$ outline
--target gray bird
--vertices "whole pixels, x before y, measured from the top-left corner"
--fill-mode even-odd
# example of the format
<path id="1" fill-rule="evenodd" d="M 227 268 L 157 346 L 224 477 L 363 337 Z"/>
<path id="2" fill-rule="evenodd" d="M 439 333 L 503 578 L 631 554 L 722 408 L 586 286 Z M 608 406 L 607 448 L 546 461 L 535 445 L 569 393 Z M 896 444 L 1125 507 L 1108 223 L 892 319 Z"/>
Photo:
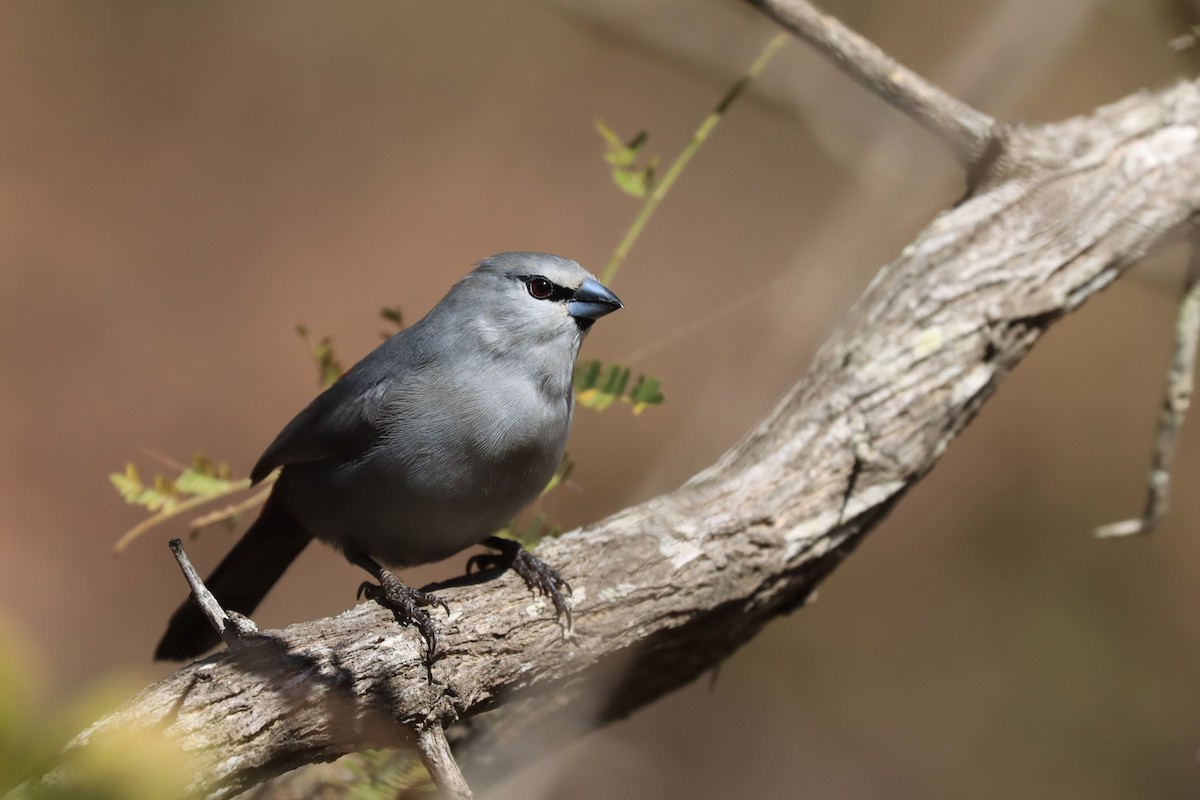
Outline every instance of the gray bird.
<path id="1" fill-rule="evenodd" d="M 313 537 L 335 547 L 379 582 L 359 589 L 394 610 L 400 620 L 418 627 L 431 657 L 436 649 L 436 634 L 426 606 L 445 603 L 435 596 L 406 586 L 390 570 L 435 562 L 481 542 L 501 552 L 472 560 L 475 566 L 506 564 L 551 600 L 570 626 L 570 608 L 562 594 L 568 582 L 518 544 L 492 535 L 539 495 L 561 463 L 573 415 L 573 376 L 579 345 L 595 320 L 623 307 L 618 298 L 575 261 L 544 253 L 520 252 L 491 256 L 465 277 L 420 321 L 386 340 L 301 411 L 270 444 L 250 473 L 254 483 L 283 468 L 259 517 L 206 581 L 225 609 L 249 614 Z M 154 655 L 157 659 L 180 660 L 197 656 L 220 641 L 191 597 L 174 613 Z"/>

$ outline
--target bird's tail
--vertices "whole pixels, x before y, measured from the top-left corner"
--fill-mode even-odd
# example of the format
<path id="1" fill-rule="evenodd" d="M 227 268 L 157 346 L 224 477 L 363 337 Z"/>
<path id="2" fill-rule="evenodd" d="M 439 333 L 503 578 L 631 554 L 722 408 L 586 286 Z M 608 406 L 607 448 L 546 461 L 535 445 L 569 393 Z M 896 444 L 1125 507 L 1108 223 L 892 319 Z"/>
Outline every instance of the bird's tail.
<path id="1" fill-rule="evenodd" d="M 313 537 L 271 496 L 256 520 L 207 580 L 206 584 L 224 609 L 248 615 L 252 613 L 268 592 Z M 156 660 L 184 660 L 198 656 L 219 643 L 220 638 L 190 595 L 172 616 L 155 652 Z"/>

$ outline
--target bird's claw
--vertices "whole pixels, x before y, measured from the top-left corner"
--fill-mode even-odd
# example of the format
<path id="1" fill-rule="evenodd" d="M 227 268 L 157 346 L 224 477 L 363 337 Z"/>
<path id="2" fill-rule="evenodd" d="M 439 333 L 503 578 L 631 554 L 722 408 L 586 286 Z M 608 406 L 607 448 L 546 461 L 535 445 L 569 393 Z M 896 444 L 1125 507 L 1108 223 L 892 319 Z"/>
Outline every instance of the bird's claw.
<path id="1" fill-rule="evenodd" d="M 389 573 L 384 573 L 380 583 L 363 582 L 358 589 L 357 595 L 359 599 L 365 597 L 389 608 L 401 624 L 411 624 L 417 629 L 427 646 L 427 661 L 432 661 L 437 649 L 437 638 L 436 629 L 426 608 L 431 605 L 440 606 L 449 616 L 449 605 L 437 595 L 409 587 Z"/>
<path id="2" fill-rule="evenodd" d="M 568 595 L 573 594 L 570 584 L 557 570 L 539 559 L 522 547 L 513 554 L 510 566 L 526 583 L 529 587 L 550 598 L 558 615 L 565 619 L 565 632 L 569 635 L 573 630 L 573 614 L 570 606 L 563 594 L 564 588 Z"/>

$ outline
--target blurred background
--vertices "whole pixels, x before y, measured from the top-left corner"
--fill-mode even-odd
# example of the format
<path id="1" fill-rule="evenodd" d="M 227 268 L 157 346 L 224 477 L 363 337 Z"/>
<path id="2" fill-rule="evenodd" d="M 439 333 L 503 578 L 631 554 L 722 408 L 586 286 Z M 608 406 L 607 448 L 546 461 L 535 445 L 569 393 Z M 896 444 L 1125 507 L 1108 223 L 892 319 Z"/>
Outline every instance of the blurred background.
<path id="1" fill-rule="evenodd" d="M 168 673 L 149 656 L 169 614 L 187 592 L 165 544 L 182 526 L 156 530 L 118 559 L 110 547 L 143 514 L 121 502 L 106 478 L 132 460 L 153 473 L 146 449 L 182 461 L 203 450 L 244 475 L 275 432 L 316 393 L 316 373 L 296 323 L 330 336 L 348 364 L 380 340 L 379 306 L 396 304 L 414 321 L 480 258 L 503 249 L 547 249 L 600 269 L 638 209 L 612 185 L 593 124 L 598 116 L 626 137 L 648 129 L 648 151 L 670 158 L 773 33 L 772 25 L 735 0 L 563 0 L 559 2 L 109 2 L 6 0 L 0 34 L 0 621 L 11 653 L 37 675 L 47 715 L 115 679 L 137 687 Z M 718 680 L 690 686 L 625 721 L 563 747 L 488 792 L 499 798 L 929 798 L 1195 797 L 1200 789 L 1200 454 L 1193 420 L 1180 452 L 1171 517 L 1154 538 L 1096 542 L 1092 527 L 1139 513 L 1185 253 L 1169 247 L 1050 332 L 933 472 L 821 589 L 818 602 L 774 624 L 722 668 Z M 875 272 L 963 189 L 963 173 L 933 140 L 794 41 L 789 43 L 692 162 L 612 285 L 628 308 L 594 329 L 584 355 L 628 361 L 663 380 L 668 403 L 633 419 L 625 408 L 577 415 L 574 486 L 546 508 L 563 526 L 586 522 L 673 488 L 720 455 L 773 406 Z M 1193 2 L 1172 0 L 829 0 L 826 7 L 904 62 L 988 113 L 1012 122 L 1053 121 L 1196 73 L 1197 55 L 1168 47 L 1198 19 Z M 351 606 L 361 574 L 324 547 L 307 551 L 255 616 L 266 627 L 333 614 Z M 187 546 L 205 572 L 227 551 L 234 537 L 217 531 Z M 460 571 L 461 558 L 409 577 L 431 581 Z"/>

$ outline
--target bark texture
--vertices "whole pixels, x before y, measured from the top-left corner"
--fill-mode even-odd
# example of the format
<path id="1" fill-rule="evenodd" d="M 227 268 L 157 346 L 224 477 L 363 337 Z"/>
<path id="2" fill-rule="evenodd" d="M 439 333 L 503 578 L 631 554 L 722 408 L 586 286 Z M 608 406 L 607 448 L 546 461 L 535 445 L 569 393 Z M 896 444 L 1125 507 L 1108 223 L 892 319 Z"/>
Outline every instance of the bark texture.
<path id="1" fill-rule="evenodd" d="M 776 409 L 727 455 L 678 489 L 543 545 L 537 555 L 560 568 L 575 585 L 576 634 L 564 641 L 551 608 L 511 575 L 443 591 L 453 615 L 435 615 L 443 655 L 427 673 L 418 636 L 375 605 L 364 604 L 336 617 L 293 625 L 183 668 L 83 734 L 74 748 L 112 725 L 156 726 L 198 757 L 197 789 L 222 798 L 293 767 L 370 747 L 414 745 L 416 731 L 444 723 L 460 757 L 482 754 L 553 715 L 583 714 L 593 726 L 628 713 L 718 665 L 773 618 L 796 608 L 933 465 L 1049 325 L 1077 308 L 1155 246 L 1183 232 L 1200 209 L 1200 83 L 1185 82 L 1163 91 L 1140 93 L 1081 117 L 1043 126 L 991 125 L 981 150 L 978 111 L 961 121 L 971 140 L 958 151 L 971 154 L 969 188 L 958 204 L 940 213 L 876 278 Z M 609 688 L 599 706 L 587 687 L 604 680 Z M 807 3 L 759 3 L 763 6 L 805 10 Z"/>

